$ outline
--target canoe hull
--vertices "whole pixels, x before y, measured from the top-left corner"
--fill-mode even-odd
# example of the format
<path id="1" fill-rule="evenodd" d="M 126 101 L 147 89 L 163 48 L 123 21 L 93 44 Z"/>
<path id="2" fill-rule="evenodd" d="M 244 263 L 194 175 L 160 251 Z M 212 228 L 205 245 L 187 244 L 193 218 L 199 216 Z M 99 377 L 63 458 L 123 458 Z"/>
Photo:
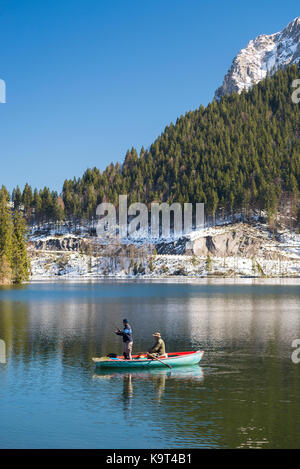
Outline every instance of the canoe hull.
<path id="1" fill-rule="evenodd" d="M 196 351 L 194 352 L 186 352 L 175 354 L 168 354 L 168 358 L 160 359 L 161 361 L 156 360 L 142 359 L 125 360 L 121 359 L 116 360 L 114 359 L 110 359 L 103 361 L 97 361 L 97 358 L 93 358 L 96 368 L 117 370 L 118 369 L 132 369 L 167 368 L 166 364 L 172 367 L 185 366 L 189 366 L 198 364 L 202 358 L 204 353 L 203 351 Z"/>

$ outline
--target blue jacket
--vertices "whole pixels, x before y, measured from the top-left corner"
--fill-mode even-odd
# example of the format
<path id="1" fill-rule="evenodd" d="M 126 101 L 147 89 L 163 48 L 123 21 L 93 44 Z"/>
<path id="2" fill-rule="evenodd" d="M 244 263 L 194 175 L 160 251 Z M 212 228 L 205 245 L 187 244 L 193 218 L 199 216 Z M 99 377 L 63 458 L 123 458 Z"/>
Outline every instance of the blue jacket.
<path id="1" fill-rule="evenodd" d="M 130 325 L 128 324 L 124 327 L 123 331 L 117 332 L 117 335 L 122 335 L 123 337 L 123 342 L 132 342 L 133 340 L 132 330 Z"/>

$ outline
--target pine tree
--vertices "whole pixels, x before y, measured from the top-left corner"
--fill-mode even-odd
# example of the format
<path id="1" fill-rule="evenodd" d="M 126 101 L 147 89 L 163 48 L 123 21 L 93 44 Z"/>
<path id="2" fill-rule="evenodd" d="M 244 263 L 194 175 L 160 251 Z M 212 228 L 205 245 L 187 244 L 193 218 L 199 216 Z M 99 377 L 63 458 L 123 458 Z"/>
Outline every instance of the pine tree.
<path id="1" fill-rule="evenodd" d="M 13 232 L 13 227 L 10 210 L 7 199 L 5 191 L 1 191 L 0 196 L 0 284 L 10 284 L 12 281 L 12 270 Z"/>
<path id="2" fill-rule="evenodd" d="M 18 185 L 13 191 L 12 196 L 12 200 L 14 203 L 14 209 L 19 209 L 21 205 L 22 201 L 22 194 L 20 189 Z"/>
<path id="3" fill-rule="evenodd" d="M 26 231 L 26 226 L 23 218 L 20 212 L 17 209 L 14 213 L 13 228 L 13 232 L 12 263 L 13 283 L 18 284 L 28 281 L 30 272 L 30 261 L 27 252 L 25 239 Z"/>
<path id="4" fill-rule="evenodd" d="M 206 260 L 206 266 L 207 272 L 211 272 L 212 268 L 212 263 L 211 258 L 208 252 Z"/>
<path id="5" fill-rule="evenodd" d="M 10 201 L 10 196 L 8 191 L 4 185 L 3 184 L 0 190 L 0 200 L 3 199 L 5 199 L 8 204 Z"/>
<path id="6" fill-rule="evenodd" d="M 24 210 L 26 215 L 27 220 L 28 220 L 31 214 L 31 210 L 33 201 L 33 196 L 31 187 L 26 183 L 22 194 L 22 202 L 24 206 Z"/>
<path id="7" fill-rule="evenodd" d="M 64 219 L 64 204 L 61 197 L 60 196 L 55 200 L 54 209 L 54 220 L 60 222 Z"/>

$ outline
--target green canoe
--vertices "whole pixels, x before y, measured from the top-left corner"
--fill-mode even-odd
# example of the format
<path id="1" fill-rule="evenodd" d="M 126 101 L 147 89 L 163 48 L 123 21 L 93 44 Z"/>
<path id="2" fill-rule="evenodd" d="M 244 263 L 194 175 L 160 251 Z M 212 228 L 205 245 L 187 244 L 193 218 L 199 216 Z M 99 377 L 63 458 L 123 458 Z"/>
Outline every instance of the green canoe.
<path id="1" fill-rule="evenodd" d="M 133 355 L 131 360 L 125 360 L 122 355 L 115 358 L 111 358 L 107 357 L 103 358 L 93 358 L 94 363 L 97 368 L 117 370 L 118 369 L 135 369 L 139 368 L 143 369 L 150 368 L 165 368 L 167 364 L 171 367 L 193 365 L 198 364 L 203 357 L 204 351 L 197 350 L 199 351 L 186 352 L 182 352 L 168 353 L 166 357 L 159 357 L 159 360 L 153 359 L 142 358 L 138 355 Z"/>

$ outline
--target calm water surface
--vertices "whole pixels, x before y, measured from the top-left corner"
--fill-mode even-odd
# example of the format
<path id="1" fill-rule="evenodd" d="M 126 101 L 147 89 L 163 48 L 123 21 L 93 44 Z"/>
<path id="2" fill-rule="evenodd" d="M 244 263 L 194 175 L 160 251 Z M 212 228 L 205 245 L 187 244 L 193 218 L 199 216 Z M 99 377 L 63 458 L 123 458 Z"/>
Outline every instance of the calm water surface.
<path id="1" fill-rule="evenodd" d="M 18 289 L 0 289 L 0 338 L 6 342 L 6 364 L 0 364 L 0 448 L 182 448 L 187 447 L 232 448 L 300 448 L 300 365 L 291 363 L 292 341 L 300 336 L 300 283 L 255 284 L 211 282 L 197 283 L 119 282 L 104 281 L 100 283 L 37 283 Z M 152 333 L 159 330 L 165 339 L 168 351 L 202 349 L 206 352 L 200 367 L 134 373 L 96 373 L 90 357 L 105 355 L 110 352 L 121 352 L 121 340 L 111 332 L 128 316 L 134 331 L 134 350 L 140 352 L 152 346 Z"/>

